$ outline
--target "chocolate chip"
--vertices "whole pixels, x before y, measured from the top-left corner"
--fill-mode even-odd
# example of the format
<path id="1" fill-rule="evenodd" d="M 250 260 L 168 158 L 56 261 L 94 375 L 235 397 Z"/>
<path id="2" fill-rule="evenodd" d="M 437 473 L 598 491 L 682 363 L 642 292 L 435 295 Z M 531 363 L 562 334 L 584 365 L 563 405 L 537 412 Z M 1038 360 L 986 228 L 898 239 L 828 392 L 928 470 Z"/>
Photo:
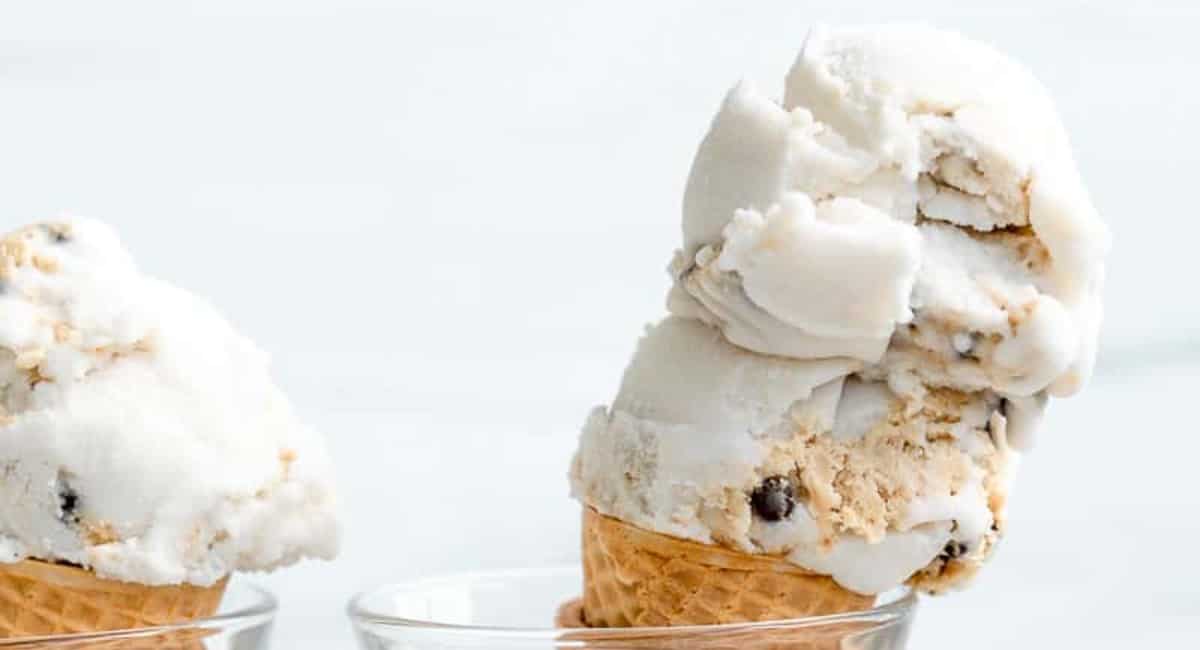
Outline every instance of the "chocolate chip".
<path id="1" fill-rule="evenodd" d="M 940 559 L 947 560 L 953 560 L 965 555 L 968 550 L 968 546 L 964 543 L 952 540 L 947 543 L 939 557 Z"/>
<path id="2" fill-rule="evenodd" d="M 49 241 L 60 244 L 69 242 L 72 240 L 68 230 L 64 226 L 52 225 L 45 225 L 44 229 L 47 235 Z"/>
<path id="3" fill-rule="evenodd" d="M 59 507 L 60 507 L 59 518 L 63 523 L 72 524 L 77 524 L 79 521 L 79 516 L 77 512 L 80 500 L 78 494 L 75 490 L 64 483 L 61 483 L 58 491 Z"/>
<path id="4" fill-rule="evenodd" d="M 791 480 L 783 476 L 774 476 L 766 479 L 751 493 L 751 504 L 756 514 L 765 521 L 774 522 L 789 517 L 795 508 L 795 493 Z"/>

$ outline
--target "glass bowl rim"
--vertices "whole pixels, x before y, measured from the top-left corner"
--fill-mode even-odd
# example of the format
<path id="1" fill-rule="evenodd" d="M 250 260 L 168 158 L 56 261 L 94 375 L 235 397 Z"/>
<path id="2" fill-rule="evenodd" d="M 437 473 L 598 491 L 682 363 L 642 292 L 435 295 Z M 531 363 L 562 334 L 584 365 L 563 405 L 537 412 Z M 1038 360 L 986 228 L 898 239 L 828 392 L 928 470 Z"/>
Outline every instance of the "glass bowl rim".
<path id="1" fill-rule="evenodd" d="M 543 640 L 560 639 L 567 634 L 571 640 L 599 641 L 636 637 L 643 639 L 662 637 L 699 636 L 811 627 L 857 622 L 869 622 L 884 626 L 912 616 L 919 601 L 917 593 L 906 585 L 885 593 L 896 595 L 885 602 L 869 609 L 836 614 L 756 622 L 665 627 L 605 628 L 518 627 L 460 624 L 393 616 L 373 611 L 365 605 L 367 599 L 392 591 L 412 591 L 470 580 L 530 577 L 578 576 L 582 573 L 579 565 L 499 569 L 451 573 L 378 585 L 355 594 L 347 604 L 346 613 L 357 626 L 378 627 L 399 632 L 407 631 L 416 634 L 440 634 L 457 637 L 518 640 Z"/>
<path id="2" fill-rule="evenodd" d="M 250 625 L 268 620 L 278 612 L 279 600 L 271 591 L 256 584 L 238 582 L 230 585 L 229 589 L 244 590 L 252 595 L 253 601 L 249 604 L 229 612 L 215 614 L 211 616 L 173 624 L 103 631 L 8 638 L 0 638 L 0 648 L 40 648 L 42 644 L 74 644 L 86 642 L 110 641 L 156 636 L 166 633 L 209 627 L 220 629 L 234 625 Z"/>

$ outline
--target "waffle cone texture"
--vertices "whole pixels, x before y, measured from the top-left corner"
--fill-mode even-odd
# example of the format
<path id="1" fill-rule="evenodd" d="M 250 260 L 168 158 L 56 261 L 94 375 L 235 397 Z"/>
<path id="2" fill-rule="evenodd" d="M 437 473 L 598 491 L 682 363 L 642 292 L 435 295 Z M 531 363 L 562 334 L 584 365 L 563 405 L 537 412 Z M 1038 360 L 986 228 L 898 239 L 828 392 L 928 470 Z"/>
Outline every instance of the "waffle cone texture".
<path id="1" fill-rule="evenodd" d="M 572 614 L 589 627 L 653 627 L 758 622 L 844 613 L 872 608 L 875 598 L 841 588 L 829 577 L 818 575 L 777 557 L 746 554 L 712 545 L 701 544 L 648 531 L 585 508 L 583 518 L 584 597 L 581 612 Z"/>
<path id="2" fill-rule="evenodd" d="M 227 578 L 209 587 L 182 585 L 150 586 L 100 578 L 86 569 L 31 560 L 10 564 L 0 564 L 0 638 L 12 638 L 133 629 L 180 623 L 212 616 L 219 605 L 227 583 Z"/>

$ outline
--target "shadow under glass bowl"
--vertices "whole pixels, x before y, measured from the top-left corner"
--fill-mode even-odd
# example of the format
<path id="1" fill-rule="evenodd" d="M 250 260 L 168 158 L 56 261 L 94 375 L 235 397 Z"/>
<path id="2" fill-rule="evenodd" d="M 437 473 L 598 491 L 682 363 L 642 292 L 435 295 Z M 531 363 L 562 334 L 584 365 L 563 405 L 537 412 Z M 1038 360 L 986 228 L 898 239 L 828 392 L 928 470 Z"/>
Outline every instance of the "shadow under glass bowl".
<path id="1" fill-rule="evenodd" d="M 257 586 L 235 582 L 227 588 L 217 613 L 212 617 L 176 624 L 135 629 L 7 639 L 0 639 L 0 650 L 264 650 L 269 648 L 270 631 L 278 606 L 276 598 L 269 592 Z"/>
<path id="2" fill-rule="evenodd" d="M 918 599 L 906 588 L 882 595 L 873 609 L 845 614 L 757 623 L 681 627 L 584 629 L 555 627 L 556 613 L 566 603 L 578 597 L 583 580 L 579 567 L 498 571 L 458 575 L 384 586 L 353 597 L 347 610 L 363 650 L 446 650 L 492 648 L 509 650 L 604 649 L 648 650 L 658 648 L 709 650 L 899 650 L 905 647 Z"/>

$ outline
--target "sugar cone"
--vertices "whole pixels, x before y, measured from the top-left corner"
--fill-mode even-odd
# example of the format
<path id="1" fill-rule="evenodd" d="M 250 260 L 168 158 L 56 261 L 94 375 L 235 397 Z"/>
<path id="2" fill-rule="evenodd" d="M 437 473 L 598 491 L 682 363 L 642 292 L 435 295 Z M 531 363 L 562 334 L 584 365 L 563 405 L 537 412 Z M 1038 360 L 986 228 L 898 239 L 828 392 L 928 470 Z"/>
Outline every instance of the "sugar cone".
<path id="1" fill-rule="evenodd" d="M 100 578 L 91 572 L 80 568 L 31 560 L 10 564 L 0 564 L 0 638 L 11 638 L 133 629 L 180 623 L 207 617 L 215 613 L 225 590 L 227 578 L 209 587 L 186 585 L 150 586 Z M 175 641 L 182 640 L 177 630 L 171 634 Z"/>
<path id="2" fill-rule="evenodd" d="M 583 525 L 584 593 L 582 612 L 564 606 L 559 618 L 561 624 L 579 618 L 589 627 L 647 627 L 759 622 L 860 611 L 872 607 L 876 598 L 844 590 L 828 577 L 817 575 L 776 557 L 746 554 L 712 545 L 701 544 L 647 531 L 585 508 Z"/>

